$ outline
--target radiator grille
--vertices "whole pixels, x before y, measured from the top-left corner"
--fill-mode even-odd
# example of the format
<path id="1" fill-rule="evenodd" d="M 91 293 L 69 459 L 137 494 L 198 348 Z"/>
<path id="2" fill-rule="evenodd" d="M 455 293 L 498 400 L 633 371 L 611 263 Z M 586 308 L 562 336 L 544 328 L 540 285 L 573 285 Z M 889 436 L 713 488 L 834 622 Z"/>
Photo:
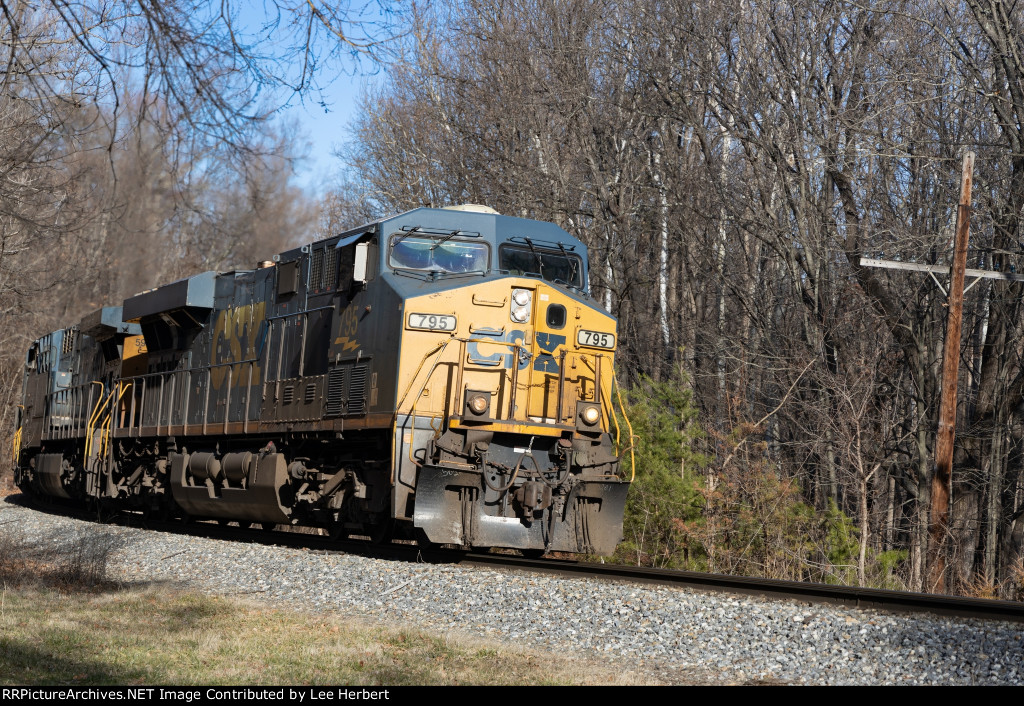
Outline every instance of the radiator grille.
<path id="1" fill-rule="evenodd" d="M 324 288 L 327 290 L 332 290 L 336 287 L 337 281 L 337 250 L 333 247 L 328 247 L 325 252 L 324 273 Z"/>
<path id="2" fill-rule="evenodd" d="M 322 288 L 322 284 L 324 257 L 324 252 L 321 248 L 313 251 L 311 259 L 310 284 L 310 289 L 314 291 L 318 291 Z"/>

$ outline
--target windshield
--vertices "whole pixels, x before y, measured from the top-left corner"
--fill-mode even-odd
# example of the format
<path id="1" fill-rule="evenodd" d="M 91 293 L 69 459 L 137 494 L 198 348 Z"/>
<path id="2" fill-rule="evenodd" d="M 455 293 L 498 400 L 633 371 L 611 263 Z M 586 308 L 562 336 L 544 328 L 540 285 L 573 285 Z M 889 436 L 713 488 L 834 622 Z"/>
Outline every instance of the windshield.
<path id="1" fill-rule="evenodd" d="M 563 283 L 576 288 L 582 289 L 582 270 L 580 257 L 567 252 L 553 251 L 537 248 L 503 245 L 499 250 L 499 268 L 515 275 L 523 275 L 539 277 L 552 282 Z"/>
<path id="2" fill-rule="evenodd" d="M 396 237 L 392 242 L 389 262 L 392 267 L 446 273 L 485 272 L 488 268 L 488 248 L 485 243 L 423 236 Z"/>

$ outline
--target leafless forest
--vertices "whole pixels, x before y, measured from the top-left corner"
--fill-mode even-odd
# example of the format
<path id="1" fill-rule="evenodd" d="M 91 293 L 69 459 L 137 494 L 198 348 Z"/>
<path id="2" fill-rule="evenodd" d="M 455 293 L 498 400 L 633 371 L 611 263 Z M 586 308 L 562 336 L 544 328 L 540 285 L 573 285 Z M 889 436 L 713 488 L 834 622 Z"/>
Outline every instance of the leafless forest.
<path id="1" fill-rule="evenodd" d="M 3 435 L 11 434 L 23 350 L 31 339 L 106 302 L 202 268 L 246 266 L 286 245 L 380 214 L 423 205 L 482 202 L 504 213 L 555 221 L 590 245 L 594 294 L 620 319 L 619 383 L 631 402 L 638 468 L 621 560 L 731 572 L 929 590 L 928 523 L 946 310 L 944 293 L 927 274 L 862 267 L 861 256 L 947 266 L 951 258 L 962 154 L 977 153 L 968 267 L 1011 272 L 1024 261 L 1020 232 L 1024 194 L 1024 8 L 997 0 L 768 1 L 584 0 L 453 1 L 403 9 L 407 25 L 377 28 L 353 24 L 341 9 L 283 2 L 276 59 L 232 41 L 230 22 L 213 21 L 201 31 L 188 18 L 203 14 L 187 3 L 116 2 L 69 22 L 69 4 L 53 0 L 40 9 L 0 0 L 0 46 L 7 72 L 0 76 L 0 352 L 3 368 Z M 1014 598 L 1024 595 L 1024 320 L 1021 283 L 981 280 L 966 294 L 946 580 L 948 590 Z M 258 98 L 272 87 L 315 93 L 318 63 L 337 53 L 356 53 L 387 69 L 387 81 L 364 100 L 333 191 L 318 202 L 289 185 L 293 141 Z"/>

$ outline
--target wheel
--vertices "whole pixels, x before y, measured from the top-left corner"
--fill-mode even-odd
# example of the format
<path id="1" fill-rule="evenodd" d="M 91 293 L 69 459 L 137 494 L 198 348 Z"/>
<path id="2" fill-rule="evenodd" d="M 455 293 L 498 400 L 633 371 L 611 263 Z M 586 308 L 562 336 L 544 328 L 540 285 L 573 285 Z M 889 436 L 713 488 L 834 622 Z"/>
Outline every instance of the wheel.
<path id="1" fill-rule="evenodd" d="M 531 559 L 540 559 L 545 555 L 546 551 L 545 549 L 528 548 L 530 549 L 519 549 L 524 558 Z"/>
<path id="2" fill-rule="evenodd" d="M 382 544 L 390 542 L 394 535 L 395 523 L 393 518 L 388 518 L 379 523 L 374 524 L 369 527 L 369 531 L 370 541 L 375 544 Z"/>
<path id="3" fill-rule="evenodd" d="M 342 541 L 349 538 L 350 532 L 341 521 L 332 521 L 327 528 L 328 537 L 333 541 Z"/>

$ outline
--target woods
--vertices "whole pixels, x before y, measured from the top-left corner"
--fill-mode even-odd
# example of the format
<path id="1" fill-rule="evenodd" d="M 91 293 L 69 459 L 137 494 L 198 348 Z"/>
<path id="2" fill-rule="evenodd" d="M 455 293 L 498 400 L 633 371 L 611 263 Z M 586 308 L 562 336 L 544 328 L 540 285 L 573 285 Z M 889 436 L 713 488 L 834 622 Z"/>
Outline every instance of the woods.
<path id="1" fill-rule="evenodd" d="M 364 20 L 356 9 L 282 0 L 264 3 L 258 15 L 247 3 L 129 0 L 82 3 L 52 0 L 39 3 L 0 1 L 0 116 L 0 394 L 0 427 L 5 447 L 10 450 L 26 352 L 31 341 L 105 304 L 115 303 L 139 291 L 208 269 L 246 268 L 299 240 L 310 240 L 318 222 L 316 201 L 294 185 L 295 163 L 301 155 L 295 127 L 281 122 L 275 112 L 290 100 L 317 100 L 327 81 L 321 72 L 375 64 L 401 34 L 394 11 Z"/>
<path id="2" fill-rule="evenodd" d="M 200 269 L 250 266 L 261 256 L 375 216 L 425 205 L 484 203 L 506 214 L 554 221 L 589 245 L 593 293 L 619 320 L 618 378 L 637 429 L 637 472 L 620 560 L 707 570 L 929 590 L 928 529 L 946 314 L 945 296 L 930 276 L 861 266 L 862 256 L 943 266 L 951 262 L 961 159 L 967 149 L 977 154 L 968 267 L 1006 272 L 1020 271 L 1024 170 L 1024 17 L 1018 7 L 995 0 L 883 0 L 879 2 L 608 0 L 444 1 L 410 9 L 411 24 L 353 34 L 341 7 L 278 2 L 277 24 L 264 26 L 276 50 L 237 41 L 238 18 L 201 3 L 112 2 L 68 19 L 69 4 L 53 0 L 42 7 L 0 2 L 0 46 L 7 69 L 0 79 L 0 294 L 3 434 L 11 434 L 23 351 L 32 338 L 107 301 Z M 946 576 L 946 590 L 1012 598 L 1024 596 L 1024 314 L 1020 282 L 981 280 L 965 296 Z M 317 92 L 320 62 L 354 51 L 386 65 L 386 79 L 364 97 L 332 191 L 316 202 L 291 185 L 292 131 L 272 121 L 271 88 Z"/>
<path id="3" fill-rule="evenodd" d="M 675 421 L 680 434 L 694 424 L 704 435 L 679 444 L 707 460 L 677 477 L 676 511 L 662 536 L 638 529 L 631 559 L 774 575 L 902 585 L 926 591 L 927 532 L 945 316 L 944 295 L 930 278 L 862 267 L 861 256 L 949 265 L 962 153 L 978 152 L 969 266 L 1011 272 L 1020 258 L 1021 171 L 1022 43 L 1020 11 L 999 2 L 757 3 L 611 2 L 599 0 L 437 4 L 382 90 L 367 97 L 346 159 L 350 167 L 347 197 L 385 211 L 466 201 L 486 203 L 505 213 L 553 220 L 589 243 L 594 291 L 621 322 L 620 382 L 633 390 L 669 383 L 686 391 L 695 414 Z M 951 590 L 1016 595 L 1020 592 L 1024 502 L 1021 483 L 1020 285 L 983 281 L 968 291 L 965 308 L 947 581 Z M 753 527 L 739 559 L 720 562 L 746 521 Z M 665 511 L 663 487 L 638 511 L 653 517 Z M 644 456 L 668 476 L 679 459 L 661 459 Z"/>

